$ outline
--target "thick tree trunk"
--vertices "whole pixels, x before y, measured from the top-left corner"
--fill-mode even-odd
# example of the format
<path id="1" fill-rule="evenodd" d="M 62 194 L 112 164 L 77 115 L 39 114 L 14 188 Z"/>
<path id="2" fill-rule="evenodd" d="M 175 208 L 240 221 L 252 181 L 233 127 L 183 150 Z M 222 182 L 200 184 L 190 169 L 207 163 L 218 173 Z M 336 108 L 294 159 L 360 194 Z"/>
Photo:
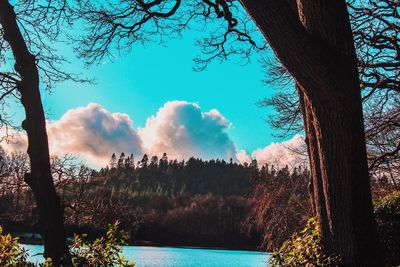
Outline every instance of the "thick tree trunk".
<path id="1" fill-rule="evenodd" d="M 0 22 L 3 30 L 4 38 L 11 47 L 15 61 L 15 69 L 20 75 L 21 79 L 17 86 L 21 96 L 21 101 L 26 113 L 26 118 L 21 126 L 26 130 L 28 138 L 28 153 L 30 161 L 30 173 L 25 174 L 25 180 L 32 190 L 34 195 L 39 213 L 39 223 L 40 229 L 44 242 L 44 257 L 53 259 L 53 264 L 58 267 L 62 260 L 65 263 L 69 263 L 69 256 L 66 240 L 66 236 L 63 223 L 63 210 L 61 206 L 60 201 L 55 189 L 51 173 L 50 166 L 49 152 L 45 118 L 39 88 L 39 76 L 35 58 L 29 51 L 17 24 L 16 20 L 16 16 L 13 8 L 7 0 L 0 0 Z"/>
<path id="2" fill-rule="evenodd" d="M 355 52 L 345 1 L 317 0 L 297 0 L 297 13 L 286 1 L 280 0 L 259 1 L 255 0 L 242 0 L 242 3 L 259 27 L 281 62 L 296 80 L 304 119 L 313 181 L 312 186 L 313 205 L 320 227 L 320 232 L 326 254 L 340 254 L 343 258 L 343 266 L 381 266 L 382 262 L 374 220 L 367 163 L 361 100 Z"/>
<path id="3" fill-rule="evenodd" d="M 299 96 L 300 107 L 302 111 L 306 135 L 306 140 L 305 140 L 310 161 L 310 166 L 311 180 L 309 186 L 310 201 L 313 209 L 313 213 L 319 218 L 319 227 L 321 236 L 328 240 L 332 238 L 330 235 L 328 217 L 327 215 L 326 204 L 324 200 L 323 181 L 319 157 L 318 145 L 316 131 L 314 127 L 315 119 L 312 111 L 310 108 L 310 101 L 307 96 L 304 89 L 298 84 L 295 85 Z"/>

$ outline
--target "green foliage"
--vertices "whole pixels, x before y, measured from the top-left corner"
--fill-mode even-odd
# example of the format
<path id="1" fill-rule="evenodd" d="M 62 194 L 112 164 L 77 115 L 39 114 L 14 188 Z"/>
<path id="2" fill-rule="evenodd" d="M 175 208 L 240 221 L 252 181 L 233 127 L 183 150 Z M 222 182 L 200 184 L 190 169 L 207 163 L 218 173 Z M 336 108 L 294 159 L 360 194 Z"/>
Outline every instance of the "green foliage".
<path id="1" fill-rule="evenodd" d="M 71 254 L 74 266 L 85 267 L 115 267 L 113 266 L 122 267 L 132 267 L 136 265 L 119 255 L 122 253 L 121 245 L 126 245 L 124 235 L 120 236 L 118 232 L 118 223 L 110 225 L 105 237 L 98 238 L 92 243 L 85 241 L 84 238 L 74 234 L 71 250 Z"/>
<path id="2" fill-rule="evenodd" d="M 70 250 L 73 266 L 78 267 L 134 267 L 135 264 L 121 256 L 122 250 L 121 246 L 125 244 L 125 236 L 118 231 L 118 222 L 113 225 L 110 225 L 105 237 L 98 238 L 93 243 L 85 241 L 84 238 L 77 235 L 74 236 Z M 27 261 L 28 253 L 20 244 L 18 238 L 13 238 L 10 234 L 4 235 L 2 233 L 2 229 L 0 226 L 0 267 L 34 267 L 36 265 Z M 53 266 L 50 259 L 47 259 L 44 263 L 39 266 L 43 267 L 49 267 Z"/>
<path id="3" fill-rule="evenodd" d="M 380 241 L 383 251 L 385 258 L 385 266 L 396 266 L 400 265 L 400 238 L 399 240 L 400 232 L 400 191 L 397 191 L 375 201 L 375 210 L 374 210 Z"/>
<path id="4" fill-rule="evenodd" d="M 2 229 L 0 226 L 0 265 L 1 267 L 5 266 L 10 267 L 30 267 L 35 266 L 31 263 L 27 262 L 27 255 L 28 257 L 27 251 L 20 246 L 18 238 L 13 237 L 9 234 L 4 234 Z"/>
<path id="5" fill-rule="evenodd" d="M 270 260 L 270 267 L 286 267 L 309 266 L 321 267 L 330 266 L 337 266 L 340 260 L 340 256 L 325 256 L 322 251 L 321 241 L 318 232 L 318 226 L 314 218 L 311 218 L 304 229 L 298 233 L 293 234 L 291 238 L 285 242 L 279 250 L 274 252 Z"/>

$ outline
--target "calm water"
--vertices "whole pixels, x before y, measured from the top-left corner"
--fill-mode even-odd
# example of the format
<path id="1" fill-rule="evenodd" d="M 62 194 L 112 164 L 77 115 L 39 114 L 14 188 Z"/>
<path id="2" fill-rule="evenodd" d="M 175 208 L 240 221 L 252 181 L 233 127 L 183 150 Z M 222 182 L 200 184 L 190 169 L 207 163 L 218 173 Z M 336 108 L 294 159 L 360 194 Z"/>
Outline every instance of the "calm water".
<path id="1" fill-rule="evenodd" d="M 129 246 L 124 248 L 124 255 L 126 258 L 135 262 L 137 267 L 264 267 L 268 266 L 267 262 L 270 254 L 260 252 L 233 250 L 217 250 L 209 249 L 187 248 L 155 247 Z M 40 262 L 43 257 L 34 254 L 43 253 L 43 247 L 36 245 L 23 245 L 29 250 L 30 260 L 34 262 Z"/>

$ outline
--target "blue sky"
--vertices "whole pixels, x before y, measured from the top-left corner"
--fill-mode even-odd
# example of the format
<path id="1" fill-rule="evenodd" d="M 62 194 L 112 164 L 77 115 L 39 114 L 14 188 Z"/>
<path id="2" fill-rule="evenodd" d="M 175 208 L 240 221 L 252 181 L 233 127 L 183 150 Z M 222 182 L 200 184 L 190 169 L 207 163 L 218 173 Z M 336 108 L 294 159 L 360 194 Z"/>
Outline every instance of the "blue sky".
<path id="1" fill-rule="evenodd" d="M 252 55 L 249 63 L 243 64 L 238 57 L 227 61 L 214 61 L 202 72 L 193 71 L 195 64 L 193 59 L 201 54 L 200 48 L 194 44 L 205 33 L 189 30 L 184 33 L 182 38 L 167 41 L 164 45 L 149 43 L 144 46 L 136 44 L 129 53 L 118 55 L 112 60 L 106 59 L 96 65 L 85 68 L 82 60 L 76 58 L 69 45 L 63 44 L 58 46 L 57 52 L 67 57 L 71 63 L 61 66 L 65 72 L 82 73 L 84 77 L 95 78 L 95 84 L 85 83 L 64 82 L 56 85 L 51 93 L 42 90 L 42 96 L 48 124 L 50 151 L 53 155 L 73 154 L 79 156 L 91 166 L 100 167 L 107 163 L 112 153 L 134 153 L 136 159 L 145 153 L 159 156 L 166 151 L 172 158 L 187 159 L 192 156 L 208 159 L 215 158 L 233 159 L 242 162 L 249 162 L 251 157 L 263 161 L 278 164 L 290 164 L 297 160 L 287 148 L 287 144 L 296 148 L 303 143 L 301 136 L 289 137 L 285 141 L 274 136 L 275 131 L 265 121 L 268 115 L 273 114 L 271 109 L 261 108 L 256 104 L 264 98 L 271 96 L 274 92 L 273 86 L 264 84 L 265 72 L 260 53 Z M 10 150 L 26 150 L 26 136 L 21 135 L 8 145 Z M 11 106 L 16 112 L 15 122 L 23 120 L 21 107 Z"/>
<path id="2" fill-rule="evenodd" d="M 48 119 L 57 120 L 69 109 L 84 106 L 91 102 L 98 103 L 111 112 L 127 113 L 134 122 L 134 127 L 144 126 L 147 118 L 155 113 L 166 101 L 179 100 L 198 103 L 205 112 L 215 108 L 232 123 L 229 133 L 239 148 L 249 151 L 262 147 L 274 141 L 282 141 L 272 136 L 273 131 L 264 120 L 271 110 L 256 106 L 257 102 L 273 93 L 273 88 L 265 85 L 262 81 L 265 77 L 263 67 L 259 60 L 259 55 L 254 55 L 249 64 L 244 65 L 234 60 L 219 62 L 215 61 L 204 71 L 200 72 L 192 71 L 195 64 L 192 59 L 200 54 L 200 49 L 195 44 L 198 32 L 188 31 L 181 39 L 168 41 L 166 45 L 150 44 L 143 46 L 135 46 L 130 53 L 116 57 L 113 61 L 107 60 L 98 65 L 82 70 L 83 63 L 78 60 L 74 59 L 68 49 L 63 47 L 59 50 L 67 53 L 73 63 L 64 67 L 73 72 L 81 72 L 88 76 L 96 79 L 95 84 L 80 84 L 69 82 L 58 84 L 51 94 L 43 93 L 43 100 Z"/>

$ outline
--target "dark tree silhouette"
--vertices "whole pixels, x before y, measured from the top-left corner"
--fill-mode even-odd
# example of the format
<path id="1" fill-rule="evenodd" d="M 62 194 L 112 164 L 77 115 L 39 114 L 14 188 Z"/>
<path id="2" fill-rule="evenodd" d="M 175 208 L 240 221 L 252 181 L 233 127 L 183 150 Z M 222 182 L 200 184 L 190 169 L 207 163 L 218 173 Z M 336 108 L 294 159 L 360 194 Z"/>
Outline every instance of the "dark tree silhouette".
<path id="1" fill-rule="evenodd" d="M 398 77 L 400 73 L 400 50 L 399 46 L 400 40 L 400 28 L 398 24 L 400 3 L 394 0 L 371 1 L 362 4 L 352 0 L 349 4 L 350 14 L 358 58 L 358 62 L 366 123 L 366 139 L 370 172 L 376 176 L 383 173 L 388 174 L 392 183 L 396 184 L 394 177 L 399 176 L 400 166 L 400 81 Z"/>
<path id="2" fill-rule="evenodd" d="M 2 27 L 4 40 L 10 45 L 15 61 L 15 69 L 21 78 L 17 83 L 17 89 L 21 96 L 21 102 L 25 109 L 26 117 L 22 126 L 27 133 L 29 142 L 28 153 L 30 160 L 30 172 L 25 174 L 25 182 L 29 185 L 33 192 L 38 206 L 41 230 L 45 245 L 44 256 L 53 259 L 55 265 L 58 266 L 61 258 L 68 259 L 68 250 L 66 244 L 66 237 L 63 225 L 63 212 L 58 195 L 55 190 L 51 173 L 48 144 L 45 122 L 45 118 L 39 90 L 39 75 L 34 56 L 30 52 L 19 29 L 13 8 L 8 1 L 0 1 L 0 22 Z"/>
<path id="3" fill-rule="evenodd" d="M 367 164 L 360 90 L 354 46 L 345 1 L 298 1 L 297 13 L 284 1 L 272 1 L 262 4 L 242 1 L 266 37 L 282 64 L 295 79 L 305 126 L 311 171 L 313 179 L 311 191 L 314 209 L 319 225 L 324 248 L 328 254 L 342 254 L 344 266 L 381 266 L 381 260 L 376 229 L 374 221 Z"/>
<path id="4" fill-rule="evenodd" d="M 61 265 L 61 258 L 65 266 L 69 264 L 69 255 L 66 243 L 66 237 L 63 225 L 63 209 L 55 189 L 50 167 L 49 152 L 45 117 L 40 94 L 40 77 L 46 78 L 47 88 L 51 88 L 54 82 L 68 80 L 83 81 L 74 76 L 64 72 L 58 68 L 59 63 L 65 62 L 63 58 L 54 54 L 54 50 L 48 44 L 49 40 L 54 41 L 59 34 L 63 9 L 55 7 L 52 2 L 47 5 L 37 5 L 36 1 L 27 1 L 19 2 L 12 6 L 8 0 L 1 0 L 0 5 L 0 61 L 5 64 L 0 72 L 0 88 L 1 94 L 0 98 L 2 115 L 8 115 L 5 111 L 5 101 L 10 97 L 16 97 L 24 107 L 26 118 L 22 124 L 22 128 L 26 131 L 28 139 L 28 153 L 30 165 L 30 172 L 26 173 L 24 179 L 31 189 L 34 195 L 38 209 L 40 230 L 43 236 L 45 248 L 44 257 L 52 259 L 55 266 Z M 9 125 L 9 117 L 2 116 L 0 120 L 2 124 Z M 14 62 L 10 62 L 8 53 L 12 54 Z M 6 70 L 8 66 L 15 68 Z"/>
<path id="5" fill-rule="evenodd" d="M 365 126 L 365 135 L 367 146 L 369 169 L 371 175 L 377 177 L 387 174 L 394 185 L 398 183 L 397 179 L 400 169 L 399 156 L 400 128 L 399 124 L 400 118 L 400 82 L 396 78 L 400 71 L 400 60 L 398 56 L 399 28 L 396 24 L 400 5 L 397 1 L 389 0 L 381 1 L 372 0 L 368 1 L 349 1 L 348 6 L 358 60 L 358 67 L 362 92 Z M 280 63 L 274 60 L 265 59 L 267 74 L 266 83 L 272 84 L 280 90 L 275 95 L 260 102 L 260 106 L 271 106 L 276 109 L 276 113 L 268 117 L 268 122 L 275 128 L 279 129 L 279 135 L 285 136 L 303 131 L 304 127 L 298 96 L 295 91 L 293 79 Z"/>

